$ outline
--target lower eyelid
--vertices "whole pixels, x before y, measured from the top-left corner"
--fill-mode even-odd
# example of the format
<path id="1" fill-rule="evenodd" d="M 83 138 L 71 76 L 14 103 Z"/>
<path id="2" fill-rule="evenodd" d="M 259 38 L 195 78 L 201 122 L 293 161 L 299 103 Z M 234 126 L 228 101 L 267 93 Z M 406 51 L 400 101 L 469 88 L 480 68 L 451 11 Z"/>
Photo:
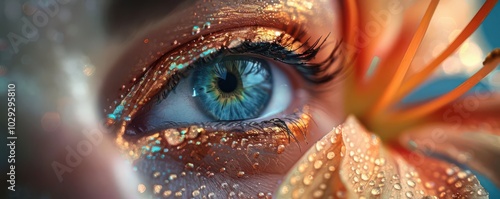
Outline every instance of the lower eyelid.
<path id="1" fill-rule="evenodd" d="M 299 142 L 305 141 L 305 134 L 311 118 L 305 113 L 300 113 L 282 119 L 290 129 L 293 135 L 289 135 L 276 125 L 261 128 L 270 128 L 264 132 L 251 127 L 246 127 L 246 131 L 230 130 L 230 126 L 223 131 L 216 127 L 194 128 L 186 129 L 182 138 L 174 136 L 176 129 L 169 129 L 170 137 L 156 133 L 152 135 L 143 137 L 133 144 L 129 144 L 126 148 L 136 170 L 141 173 L 149 183 L 163 184 L 169 180 L 177 178 L 176 184 L 194 182 L 193 175 L 209 178 L 215 175 L 227 181 L 260 178 L 274 175 L 282 175 L 294 164 L 296 155 L 299 151 Z M 304 112 L 308 111 L 308 107 L 304 107 Z"/>
<path id="2" fill-rule="evenodd" d="M 149 152 L 153 155 L 160 151 L 171 148 L 181 148 L 187 145 L 212 145 L 216 143 L 220 144 L 233 145 L 233 141 L 238 141 L 241 148 L 244 145 L 261 145 L 269 151 L 277 151 L 279 145 L 288 145 L 294 142 L 299 142 L 305 139 L 305 135 L 311 119 L 307 112 L 309 107 L 305 106 L 302 111 L 296 113 L 280 119 L 272 119 L 268 121 L 254 122 L 242 122 L 216 123 L 192 124 L 186 127 L 178 126 L 178 124 L 168 124 L 168 126 L 158 126 L 153 129 L 141 129 L 145 132 L 135 132 L 138 136 L 123 134 L 122 139 L 128 142 L 130 153 L 135 154 L 144 154 Z"/>

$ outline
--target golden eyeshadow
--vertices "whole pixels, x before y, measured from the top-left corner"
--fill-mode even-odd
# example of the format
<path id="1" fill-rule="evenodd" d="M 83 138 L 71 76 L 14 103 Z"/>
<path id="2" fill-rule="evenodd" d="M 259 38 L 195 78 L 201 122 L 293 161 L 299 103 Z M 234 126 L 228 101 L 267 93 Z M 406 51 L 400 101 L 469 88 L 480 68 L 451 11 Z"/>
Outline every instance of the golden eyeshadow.
<path id="1" fill-rule="evenodd" d="M 269 125 L 261 125 L 253 128 L 251 123 L 244 123 L 226 126 L 222 128 L 214 126 L 192 125 L 184 127 L 179 127 L 163 129 L 137 139 L 133 136 L 131 138 L 126 135 L 119 135 L 116 142 L 120 149 L 126 153 L 131 161 L 143 158 L 163 159 L 167 155 L 180 154 L 187 150 L 194 154 L 206 153 L 210 147 L 217 148 L 218 145 L 230 146 L 231 150 L 233 149 L 242 153 L 252 150 L 269 152 L 276 154 L 282 154 L 287 146 L 305 140 L 305 135 L 311 119 L 308 113 L 309 109 L 306 105 L 303 109 L 288 117 L 290 121 L 279 124 L 288 126 L 285 128 L 280 127 L 275 123 L 269 122 Z M 193 156 L 189 158 L 197 158 Z M 230 152 L 225 151 L 226 154 Z M 183 161 L 181 157 L 180 161 Z"/>

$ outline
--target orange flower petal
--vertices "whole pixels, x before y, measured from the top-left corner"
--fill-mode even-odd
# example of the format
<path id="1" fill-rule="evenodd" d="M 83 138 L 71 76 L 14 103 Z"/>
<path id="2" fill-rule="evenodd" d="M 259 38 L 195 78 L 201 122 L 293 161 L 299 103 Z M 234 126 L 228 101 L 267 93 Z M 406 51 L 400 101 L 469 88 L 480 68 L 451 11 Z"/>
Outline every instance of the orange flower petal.
<path id="1" fill-rule="evenodd" d="M 464 125 L 459 128 L 455 125 L 429 125 L 408 132 L 401 140 L 410 149 L 429 155 L 443 155 L 480 172 L 486 176 L 498 186 L 500 186 L 500 170 L 497 169 L 500 164 L 500 140 L 500 129 L 496 128 L 492 128 L 486 122 L 483 126 L 468 126 Z"/>
<path id="2" fill-rule="evenodd" d="M 337 198 L 421 198 L 427 196 L 467 198 L 487 198 L 487 194 L 473 175 L 451 164 L 438 160 L 409 153 L 405 150 L 402 151 L 384 147 L 379 138 L 365 130 L 354 117 L 349 117 L 345 124 L 334 129 L 312 147 L 305 154 L 290 171 L 276 193 L 277 198 L 326 198 L 330 196 Z M 424 160 L 425 164 L 415 166 L 414 157 Z"/>

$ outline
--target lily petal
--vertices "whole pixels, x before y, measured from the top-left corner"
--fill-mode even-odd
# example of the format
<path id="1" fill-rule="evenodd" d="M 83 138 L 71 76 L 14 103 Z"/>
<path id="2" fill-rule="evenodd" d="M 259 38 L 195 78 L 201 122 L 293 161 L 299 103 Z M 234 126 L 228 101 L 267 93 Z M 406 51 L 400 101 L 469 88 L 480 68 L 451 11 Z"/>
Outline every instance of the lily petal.
<path id="1" fill-rule="evenodd" d="M 478 171 L 486 176 L 500 187 L 500 170 L 498 170 L 500 151 L 500 123 L 497 118 L 500 117 L 500 95 L 470 95 L 459 100 L 451 104 L 433 115 L 429 121 L 430 123 L 419 128 L 408 131 L 400 140 L 404 146 L 412 150 L 416 150 L 428 155 L 443 155 L 455 161 L 468 166 Z"/>
<path id="2" fill-rule="evenodd" d="M 411 140 L 420 140 L 420 142 L 426 138 L 424 143 L 415 143 L 414 149 L 423 151 L 428 154 L 439 154 L 444 155 L 460 163 L 465 164 L 478 171 L 490 178 L 496 185 L 500 187 L 500 172 L 498 169 L 500 153 L 500 121 L 497 120 L 500 116 L 500 93 L 487 93 L 473 92 L 473 94 L 467 95 L 444 107 L 440 110 L 432 115 L 428 120 L 428 124 L 413 130 L 406 135 L 401 141 L 406 144 Z"/>
<path id="3" fill-rule="evenodd" d="M 387 198 L 391 197 L 398 198 L 422 198 L 428 196 L 428 198 L 446 197 L 467 198 L 487 198 L 487 193 L 476 178 L 471 174 L 451 164 L 435 159 L 408 152 L 404 149 L 386 148 L 377 136 L 366 131 L 352 115 L 344 124 L 334 129 L 312 147 L 306 153 L 291 170 L 275 195 L 279 198 L 327 198 L 331 196 L 335 198 Z M 424 164 L 415 164 L 415 156 L 419 160 L 423 160 Z"/>

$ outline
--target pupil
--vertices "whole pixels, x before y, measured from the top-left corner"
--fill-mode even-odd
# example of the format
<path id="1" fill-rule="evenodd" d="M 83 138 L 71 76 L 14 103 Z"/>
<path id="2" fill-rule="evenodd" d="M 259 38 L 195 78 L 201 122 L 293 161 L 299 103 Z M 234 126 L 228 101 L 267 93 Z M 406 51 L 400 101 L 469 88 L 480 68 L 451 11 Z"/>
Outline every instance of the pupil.
<path id="1" fill-rule="evenodd" d="M 236 76 L 232 73 L 227 73 L 225 79 L 219 78 L 217 84 L 219 88 L 222 92 L 229 93 L 233 92 L 237 87 L 238 83 Z"/>

